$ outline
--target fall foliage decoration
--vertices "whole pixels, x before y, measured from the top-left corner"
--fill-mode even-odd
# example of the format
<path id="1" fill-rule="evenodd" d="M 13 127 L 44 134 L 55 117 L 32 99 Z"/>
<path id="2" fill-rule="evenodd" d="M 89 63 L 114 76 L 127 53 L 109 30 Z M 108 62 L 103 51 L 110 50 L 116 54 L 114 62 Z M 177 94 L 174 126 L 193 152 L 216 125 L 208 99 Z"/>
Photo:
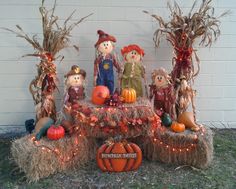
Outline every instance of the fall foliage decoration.
<path id="1" fill-rule="evenodd" d="M 109 98 L 105 100 L 105 105 L 115 107 L 121 106 L 123 99 L 119 94 L 118 89 L 116 89 L 114 93 L 112 95 L 111 94 Z"/>
<path id="2" fill-rule="evenodd" d="M 121 97 L 122 96 L 125 103 L 134 103 L 136 100 L 136 91 L 132 88 L 124 88 L 121 93 Z"/>
<path id="3" fill-rule="evenodd" d="M 120 172 L 136 170 L 141 165 L 142 159 L 142 152 L 138 145 L 125 141 L 120 141 L 116 142 L 112 141 L 108 141 L 100 147 L 97 152 L 97 158 L 96 156 L 97 163 L 99 167 L 102 171 L 115 172 Z"/>
<path id="4" fill-rule="evenodd" d="M 161 126 L 161 121 L 159 117 L 155 113 L 151 107 L 151 104 L 149 100 L 144 98 L 139 98 L 135 103 L 131 103 L 123 104 L 119 106 L 115 107 L 109 106 L 98 106 L 89 101 L 81 101 L 79 106 L 77 110 L 72 112 L 72 118 L 74 121 L 75 128 L 74 126 L 75 133 L 79 134 L 82 133 L 86 133 L 86 136 L 101 138 L 115 137 L 115 136 L 119 135 L 125 138 L 135 137 L 141 135 L 146 135 L 150 130 L 154 130 Z"/>
<path id="5" fill-rule="evenodd" d="M 29 56 L 38 57 L 40 58 L 40 62 L 37 66 L 38 75 L 32 80 L 29 86 L 29 89 L 32 95 L 35 104 L 36 114 L 36 121 L 43 117 L 50 117 L 56 121 L 56 112 L 55 99 L 53 94 L 57 88 L 56 66 L 54 62 L 57 59 L 56 54 L 63 49 L 69 46 L 70 39 L 71 35 L 71 31 L 89 16 L 92 14 L 86 16 L 75 22 L 71 24 L 69 24 L 75 11 L 71 15 L 65 19 L 64 23 L 60 27 L 59 21 L 59 17 L 54 15 L 56 7 L 56 0 L 51 10 L 47 10 L 44 5 L 44 0 L 42 0 L 42 4 L 39 9 L 41 15 L 43 39 L 41 44 L 35 34 L 31 37 L 18 25 L 16 25 L 17 32 L 11 29 L 6 28 L 2 28 L 15 34 L 19 37 L 25 39 L 36 51 L 32 54 L 27 54 L 22 57 Z M 77 50 L 78 50 L 78 46 L 74 46 Z M 63 58 L 61 56 L 61 61 Z"/>

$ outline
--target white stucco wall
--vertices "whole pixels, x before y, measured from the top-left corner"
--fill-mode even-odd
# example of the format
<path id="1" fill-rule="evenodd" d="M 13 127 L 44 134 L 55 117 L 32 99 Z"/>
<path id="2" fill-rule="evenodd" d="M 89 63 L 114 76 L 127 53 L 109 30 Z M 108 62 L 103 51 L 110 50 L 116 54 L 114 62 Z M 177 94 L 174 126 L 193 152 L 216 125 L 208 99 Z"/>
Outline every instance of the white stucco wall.
<path id="1" fill-rule="evenodd" d="M 169 16 L 165 0 L 62 0 L 58 0 L 55 14 L 64 20 L 75 8 L 77 11 L 74 18 L 80 18 L 90 13 L 94 13 L 87 21 L 83 23 L 72 32 L 71 44 L 80 44 L 80 50 L 79 54 L 71 48 L 66 49 L 61 52 L 65 57 L 62 63 L 57 63 L 58 72 L 61 83 L 60 82 L 61 93 L 63 93 L 63 75 L 70 69 L 71 65 L 76 64 L 87 71 L 88 89 L 88 94 L 90 93 L 92 84 L 93 65 L 94 55 L 94 44 L 97 39 L 96 29 L 101 29 L 117 37 L 116 51 L 120 54 L 120 48 L 131 43 L 136 43 L 145 49 L 145 54 L 144 62 L 147 67 L 148 77 L 150 81 L 150 73 L 154 68 L 163 67 L 170 71 L 171 67 L 172 50 L 170 45 L 163 39 L 160 48 L 155 51 L 152 39 L 152 35 L 157 25 L 149 16 L 142 13 L 142 9 L 151 12 L 156 13 L 166 18 Z M 232 0 L 212 0 L 217 14 L 231 8 L 232 14 L 222 19 L 221 29 L 222 34 L 217 42 L 213 45 L 211 49 L 202 47 L 198 51 L 198 55 L 201 61 L 201 71 L 195 83 L 195 87 L 198 92 L 196 103 L 198 120 L 209 124 L 212 123 L 218 127 L 223 125 L 221 123 L 228 124 L 229 127 L 236 127 L 236 44 L 236 1 Z M 25 119 L 34 118 L 34 108 L 32 99 L 27 87 L 36 74 L 36 65 L 39 60 L 32 58 L 19 58 L 24 54 L 33 52 L 32 47 L 22 39 L 18 38 L 14 35 L 0 29 L 0 127 L 9 127 L 13 125 L 23 126 Z M 38 8 L 41 4 L 41 0 L 0 0 L 0 27 L 14 28 L 17 23 L 30 35 L 37 34 L 41 37 L 41 22 Z M 176 0 L 185 11 L 189 9 L 193 1 L 185 0 Z M 52 5 L 54 1 L 47 0 L 47 5 Z M 61 94 L 57 94 L 58 102 L 60 99 Z"/>

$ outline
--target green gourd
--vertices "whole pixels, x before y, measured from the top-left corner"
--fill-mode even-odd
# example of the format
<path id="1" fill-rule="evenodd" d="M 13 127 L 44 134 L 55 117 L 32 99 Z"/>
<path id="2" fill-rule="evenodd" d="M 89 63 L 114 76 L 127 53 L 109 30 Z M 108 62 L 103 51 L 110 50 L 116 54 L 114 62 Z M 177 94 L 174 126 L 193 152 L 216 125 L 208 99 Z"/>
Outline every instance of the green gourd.
<path id="1" fill-rule="evenodd" d="M 39 140 L 43 137 L 41 136 L 45 136 L 47 132 L 47 131 L 50 127 L 50 126 L 54 124 L 54 121 L 51 119 L 49 119 L 43 126 L 39 131 L 40 132 L 37 132 L 36 136 L 36 140 Z"/>
<path id="2" fill-rule="evenodd" d="M 171 126 L 172 122 L 172 120 L 169 114 L 167 113 L 163 113 L 161 117 L 162 124 L 167 127 Z"/>

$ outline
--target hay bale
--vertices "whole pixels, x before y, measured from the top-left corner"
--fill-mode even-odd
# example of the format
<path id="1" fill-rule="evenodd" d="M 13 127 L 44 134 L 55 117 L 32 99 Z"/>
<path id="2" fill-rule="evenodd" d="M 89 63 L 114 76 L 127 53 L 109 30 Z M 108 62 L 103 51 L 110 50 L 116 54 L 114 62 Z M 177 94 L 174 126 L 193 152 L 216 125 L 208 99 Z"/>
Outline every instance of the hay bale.
<path id="1" fill-rule="evenodd" d="M 20 168 L 20 169 L 24 171 L 29 182 L 30 181 L 37 181 L 41 178 L 46 177 L 54 173 L 63 171 L 74 168 L 77 168 L 86 163 L 91 159 L 95 157 L 96 147 L 96 141 L 90 138 L 73 136 L 71 137 L 66 137 L 56 141 L 52 141 L 47 139 L 46 137 L 42 138 L 38 143 L 33 140 L 33 135 L 28 135 L 23 137 L 12 142 L 11 151 L 13 158 Z"/>
<path id="2" fill-rule="evenodd" d="M 154 137 L 143 136 L 136 139 L 136 143 L 140 146 L 143 151 L 144 156 L 149 160 L 155 161 L 159 161 L 170 164 L 183 165 L 188 165 L 193 166 L 199 168 L 207 168 L 210 164 L 213 158 L 213 138 L 212 131 L 208 128 L 202 127 L 199 132 L 194 132 L 187 130 L 182 133 L 175 133 L 169 130 L 165 130 L 165 132 L 156 133 Z"/>
<path id="3" fill-rule="evenodd" d="M 77 111 L 72 113 L 73 120 L 75 124 L 75 128 L 77 128 L 78 132 L 84 133 L 84 135 L 97 138 L 101 138 L 106 139 L 104 138 L 114 137 L 118 135 L 122 136 L 124 138 L 136 137 L 142 135 L 147 135 L 147 131 L 149 131 L 152 126 L 152 122 L 150 119 L 154 117 L 158 117 L 155 113 L 153 109 L 152 105 L 148 99 L 144 98 L 138 98 L 135 103 L 125 104 L 121 106 L 116 107 L 104 106 L 100 106 L 92 104 L 91 101 L 81 101 L 80 104 L 82 108 Z M 88 114 L 83 113 L 83 109 L 87 110 Z M 95 119 L 97 121 L 91 121 Z"/>

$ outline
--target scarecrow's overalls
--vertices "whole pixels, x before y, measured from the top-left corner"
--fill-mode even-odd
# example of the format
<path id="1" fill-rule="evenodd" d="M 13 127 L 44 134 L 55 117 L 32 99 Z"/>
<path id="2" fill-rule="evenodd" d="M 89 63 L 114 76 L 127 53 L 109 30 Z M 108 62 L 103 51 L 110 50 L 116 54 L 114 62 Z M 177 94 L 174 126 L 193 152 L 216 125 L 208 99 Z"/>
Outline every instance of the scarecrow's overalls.
<path id="1" fill-rule="evenodd" d="M 96 84 L 98 85 L 102 85 L 107 86 L 110 92 L 110 94 L 113 94 L 114 88 L 114 79 L 113 64 L 116 68 L 116 61 L 112 55 L 109 55 L 105 57 L 98 57 L 98 60 L 96 61 L 98 69 Z"/>

